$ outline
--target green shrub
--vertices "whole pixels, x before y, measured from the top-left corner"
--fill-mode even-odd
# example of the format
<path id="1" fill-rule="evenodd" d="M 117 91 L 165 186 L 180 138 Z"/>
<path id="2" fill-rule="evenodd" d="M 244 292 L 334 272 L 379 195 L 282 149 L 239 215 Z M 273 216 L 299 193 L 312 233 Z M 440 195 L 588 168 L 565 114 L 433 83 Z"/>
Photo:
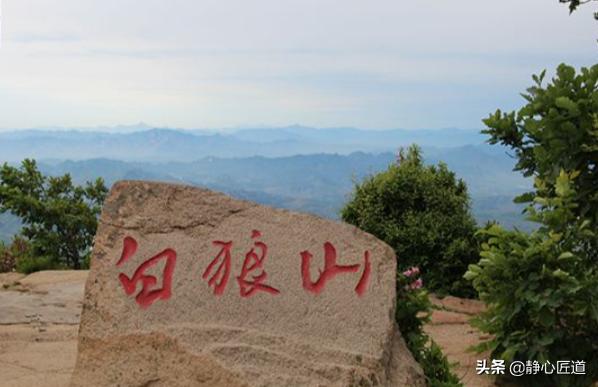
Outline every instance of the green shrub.
<path id="1" fill-rule="evenodd" d="M 563 64 L 557 67 L 556 76 L 544 87 L 545 72 L 533 76 L 534 84 L 523 96 L 527 103 L 517 112 L 504 113 L 498 110 L 483 121 L 488 128 L 483 132 L 490 135 L 490 143 L 494 144 L 499 143 L 511 148 L 518 160 L 516 169 L 526 175 L 542 178 L 542 196 L 555 196 L 556 182 L 561 170 L 571 173 L 575 171 L 580 175 L 572 183 L 576 192 L 574 212 L 579 216 L 590 219 L 594 225 L 598 223 L 598 65 L 588 68 L 583 68 L 577 73 L 573 67 Z M 532 192 L 521 196 L 517 200 L 523 202 L 532 200 L 536 195 Z"/>
<path id="2" fill-rule="evenodd" d="M 479 263 L 470 267 L 465 277 L 472 281 L 481 298 L 488 306 L 488 310 L 476 320 L 474 324 L 494 337 L 478 346 L 479 350 L 491 349 L 493 357 L 510 361 L 538 361 L 543 364 L 548 361 L 555 365 L 560 360 L 577 360 L 586 361 L 586 376 L 576 375 L 535 375 L 526 379 L 525 384 L 536 386 L 589 386 L 594 378 L 598 378 L 598 265 L 593 254 L 598 238 L 594 227 L 589 220 L 582 220 L 576 213 L 574 181 L 578 173 L 568 174 L 562 171 L 554 185 L 556 197 L 536 197 L 535 202 L 542 208 L 529 207 L 530 220 L 542 223 L 540 228 L 529 235 L 519 231 L 507 231 L 496 225 L 480 231 L 488 241 L 482 245 L 481 259 Z M 543 191 L 542 182 L 538 179 L 537 190 Z"/>
<path id="3" fill-rule="evenodd" d="M 424 335 L 423 327 L 425 323 L 429 322 L 432 305 L 428 298 L 428 294 L 423 287 L 423 282 L 420 277 L 419 268 L 413 267 L 404 272 L 397 274 L 397 286 L 396 284 L 397 297 L 396 320 L 403 335 L 407 341 L 412 341 L 411 336 L 415 339 Z"/>
<path id="4" fill-rule="evenodd" d="M 545 73 L 533 77 L 534 83 L 523 96 L 527 102 L 518 112 L 504 113 L 499 110 L 484 120 L 491 143 L 500 143 L 511 148 L 518 159 L 517 167 L 525 176 L 535 176 L 535 190 L 519 197 L 518 201 L 530 203 L 527 211 L 531 220 L 540 223 L 540 228 L 529 235 L 519 231 L 506 231 L 495 225 L 480 232 L 488 240 L 482 246 L 482 258 L 478 264 L 470 266 L 466 277 L 471 280 L 489 309 L 477 322 L 478 327 L 495 336 L 477 349 L 491 349 L 493 356 L 507 360 L 550 362 L 554 364 L 560 360 L 585 360 L 587 376 L 570 375 L 533 376 L 520 382 L 536 386 L 587 386 L 598 377 L 598 237 L 596 233 L 598 220 L 598 65 L 577 72 L 573 67 L 562 64 L 558 68 L 555 76 L 547 85 L 543 85 Z"/>
<path id="5" fill-rule="evenodd" d="M 74 269 L 80 269 L 91 248 L 98 221 L 98 216 L 108 190 L 100 178 L 83 186 L 75 185 L 69 174 L 57 177 L 43 175 L 39 170 L 35 161 L 26 158 L 18 169 L 5 163 L 0 169 L 0 213 L 8 211 L 19 218 L 24 225 L 20 233 L 32 243 L 34 257 L 50 257 L 57 267 L 68 267 Z"/>
<path id="6" fill-rule="evenodd" d="M 424 324 L 430 320 L 431 306 L 427 293 L 423 287 L 423 282 L 419 275 L 419 270 L 416 266 L 397 275 L 397 299 L 396 320 L 402 335 L 406 342 L 407 346 L 424 371 L 428 386 L 435 387 L 455 387 L 462 386 L 457 376 L 452 373 L 451 366 L 439 347 L 423 330 Z"/>
<path id="7" fill-rule="evenodd" d="M 13 255 L 10 251 L 9 247 L 2 241 L 0 241 L 0 273 L 10 272 L 14 271 L 16 263 L 15 257 Z"/>
<path id="8" fill-rule="evenodd" d="M 10 246 L 0 242 L 0 272 L 10 272 L 15 270 L 19 271 L 19 262 L 23 260 L 31 259 L 32 253 L 32 245 L 24 238 L 18 235 L 13 238 Z"/>
<path id="9" fill-rule="evenodd" d="M 34 250 L 32 244 L 26 239 L 20 236 L 15 236 L 9 246 L 0 241 L 0 272 L 7 272 L 16 271 L 21 273 L 28 274 L 38 271 L 47 270 L 64 269 L 65 267 L 50 257 L 38 257 L 34 255 Z"/>
<path id="10" fill-rule="evenodd" d="M 83 258 L 81 266 L 81 269 L 85 270 L 89 270 L 90 269 L 91 259 L 91 251 L 89 251 Z"/>
<path id="11" fill-rule="evenodd" d="M 423 364 L 429 387 L 458 387 L 463 386 L 458 377 L 453 373 L 451 365 L 439 346 L 431 339 L 429 346 L 421 354 L 420 364 Z"/>
<path id="12" fill-rule="evenodd" d="M 64 269 L 65 267 L 56 262 L 52 257 L 41 257 L 34 255 L 34 249 L 32 244 L 26 239 L 20 236 L 15 236 L 10 246 L 10 250 L 15 260 L 15 267 L 16 271 L 24 274 L 28 274 L 39 271 L 46 270 Z"/>
<path id="13" fill-rule="evenodd" d="M 437 293 L 471 297 L 475 296 L 473 289 L 462 277 L 467 269 L 468 264 L 478 262 L 478 246 L 475 236 L 476 226 L 469 207 L 469 199 L 465 183 L 459 179 L 442 163 L 436 166 L 424 166 L 419 148 L 413 145 L 406 153 L 401 149 L 398 162 L 389 166 L 387 170 L 365 179 L 362 183 L 356 185 L 352 199 L 346 204 L 341 213 L 342 219 L 376 236 L 391 246 L 396 252 L 400 271 L 412 266 L 421 267 L 428 289 Z"/>
<path id="14" fill-rule="evenodd" d="M 65 267 L 58 264 L 50 257 L 34 257 L 25 256 L 17 260 L 16 266 L 16 270 L 21 273 L 26 274 L 30 274 L 34 272 L 46 270 L 54 270 L 65 269 Z"/>

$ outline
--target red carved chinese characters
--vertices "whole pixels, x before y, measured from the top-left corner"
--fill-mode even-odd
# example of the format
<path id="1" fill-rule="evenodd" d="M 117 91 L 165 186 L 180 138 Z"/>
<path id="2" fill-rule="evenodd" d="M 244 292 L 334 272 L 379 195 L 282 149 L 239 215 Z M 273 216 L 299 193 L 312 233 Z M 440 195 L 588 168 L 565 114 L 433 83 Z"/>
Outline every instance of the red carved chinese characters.
<path id="1" fill-rule="evenodd" d="M 132 295 L 135 291 L 140 281 L 142 288 L 135 298 L 136 302 L 143 308 L 147 308 L 154 302 L 159 299 L 166 300 L 171 297 L 172 280 L 176 259 L 176 252 L 170 248 L 164 250 L 151 258 L 143 262 L 136 270 L 131 278 L 121 272 L 118 277 L 127 295 Z M 136 239 L 126 236 L 123 242 L 123 250 L 120 258 L 116 265 L 120 266 L 132 257 L 136 253 L 138 245 Z M 156 287 L 158 280 L 155 276 L 144 274 L 145 271 L 157 264 L 164 259 L 165 263 L 162 275 L 162 287 Z"/>
<path id="2" fill-rule="evenodd" d="M 364 266 L 365 266 L 360 279 L 356 287 L 355 288 L 355 292 L 359 295 L 357 296 L 362 296 L 366 291 L 369 284 L 370 277 L 371 273 L 370 252 L 367 250 L 364 254 Z"/>
<path id="3" fill-rule="evenodd" d="M 174 268 L 176 263 L 177 253 L 172 248 L 168 248 L 146 260 L 139 265 L 131 277 L 119 272 L 118 278 L 126 294 L 130 296 L 134 294 L 141 283 L 141 288 L 135 297 L 136 302 L 144 309 L 149 307 L 157 300 L 168 300 L 171 296 Z M 253 230 L 251 234 L 253 245 L 245 255 L 240 272 L 236 278 L 239 288 L 241 297 L 247 298 L 261 292 L 273 295 L 281 294 L 279 290 L 267 283 L 268 277 L 265 267 L 265 263 L 268 257 L 268 245 L 260 240 L 262 236 L 261 231 Z M 312 282 L 311 273 L 311 266 L 313 255 L 307 250 L 300 253 L 301 259 L 301 272 L 303 288 L 307 291 L 318 295 L 324 290 L 326 283 L 338 275 L 356 273 L 360 271 L 361 264 L 343 265 L 337 264 L 337 251 L 332 243 L 326 242 L 324 246 L 324 268 L 319 270 L 319 277 Z M 202 277 L 213 290 L 214 295 L 220 296 L 224 294 L 231 275 L 233 241 L 226 241 L 216 240 L 211 243 L 219 248 L 219 252 L 204 270 Z M 358 296 L 363 296 L 368 289 L 371 273 L 370 251 L 365 251 L 363 268 L 358 282 L 354 289 Z M 124 238 L 121 257 L 116 264 L 119 268 L 137 253 L 138 243 L 134 238 L 128 236 Z M 158 277 L 146 273 L 147 270 L 156 267 L 160 262 L 164 262 L 160 287 Z"/>
<path id="4" fill-rule="evenodd" d="M 221 248 L 220 252 L 208 266 L 202 276 L 203 279 L 207 279 L 217 263 L 220 262 L 217 270 L 208 281 L 209 286 L 214 286 L 214 294 L 218 295 L 222 295 L 228 282 L 230 274 L 231 260 L 231 255 L 232 241 L 225 242 L 221 241 L 214 241 L 213 245 L 222 247 Z"/>
<path id="5" fill-rule="evenodd" d="M 303 283 L 303 288 L 308 291 L 317 294 L 322 292 L 326 283 L 337 275 L 348 273 L 355 273 L 359 270 L 360 264 L 348 265 L 340 265 L 336 264 L 337 258 L 336 248 L 329 242 L 324 243 L 324 271 L 320 270 L 320 277 L 313 283 L 311 279 L 310 268 L 313 255 L 308 251 L 304 251 L 300 253 L 301 257 L 301 272 Z M 370 254 L 367 250 L 364 254 L 364 268 L 360 279 L 355 288 L 355 292 L 361 297 L 367 289 L 371 272 Z"/>
<path id="6" fill-rule="evenodd" d="M 263 265 L 267 255 L 268 248 L 266 244 L 260 241 L 256 241 L 253 248 L 246 254 L 241 273 L 237 278 L 240 289 L 240 295 L 243 297 L 250 297 L 258 291 L 263 291 L 272 294 L 280 294 L 279 290 L 263 283 L 267 278 L 267 273 L 263 269 Z M 257 239 L 261 237 L 261 233 L 257 230 L 252 230 L 252 239 Z M 257 270 L 262 269 L 261 273 L 252 276 L 252 280 L 247 280 L 247 276 L 253 271 Z M 260 254 L 256 254 L 256 249 L 260 250 Z"/>
<path id="7" fill-rule="evenodd" d="M 266 244 L 257 240 L 262 236 L 259 230 L 253 230 L 251 238 L 255 240 L 254 245 L 247 253 L 245 257 L 240 275 L 236 277 L 240 288 L 240 295 L 243 297 L 249 297 L 260 291 L 275 295 L 280 293 L 280 291 L 264 283 L 267 278 L 267 274 L 263 268 L 267 254 L 268 248 Z M 225 242 L 221 241 L 214 241 L 212 244 L 221 248 L 218 254 L 207 267 L 202 276 L 203 280 L 208 280 L 208 285 L 214 288 L 214 294 L 219 296 L 223 294 L 227 285 L 230 275 L 232 241 Z M 250 273 L 259 270 L 261 271 L 254 275 Z M 219 264 L 218 268 L 214 271 L 217 264 Z"/>

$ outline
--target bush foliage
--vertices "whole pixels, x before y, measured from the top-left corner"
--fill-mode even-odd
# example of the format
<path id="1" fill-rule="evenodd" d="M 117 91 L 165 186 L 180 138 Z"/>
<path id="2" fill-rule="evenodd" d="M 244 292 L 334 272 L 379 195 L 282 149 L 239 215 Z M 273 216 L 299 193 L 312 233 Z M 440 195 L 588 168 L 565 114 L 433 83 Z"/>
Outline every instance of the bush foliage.
<path id="1" fill-rule="evenodd" d="M 16 264 L 16 260 L 9 247 L 2 241 L 0 241 L 0 273 L 11 272 L 15 270 Z"/>
<path id="2" fill-rule="evenodd" d="M 448 293 L 458 296 L 474 296 L 473 288 L 462 278 L 468 265 L 478 261 L 478 245 L 475 238 L 476 224 L 470 212 L 469 199 L 465 183 L 459 179 L 442 163 L 436 166 L 425 166 L 418 146 L 411 146 L 407 152 L 401 150 L 397 163 L 392 165 L 385 171 L 365 179 L 362 183 L 356 185 L 352 199 L 346 204 L 341 213 L 343 220 L 356 226 L 376 236 L 390 245 L 396 252 L 400 271 L 412 266 L 421 268 L 427 288 L 438 293 Z"/>
<path id="3" fill-rule="evenodd" d="M 44 176 L 38 169 L 35 160 L 24 160 L 20 168 L 12 167 L 5 163 L 0 170 L 0 213 L 8 211 L 19 217 L 24 225 L 21 233 L 31 244 L 31 255 L 21 263 L 20 269 L 28 272 L 40 269 L 63 267 L 78 269 L 86 262 L 97 226 L 97 218 L 108 190 L 101 179 L 83 186 L 74 185 L 70 176 L 50 177 Z"/>
<path id="4" fill-rule="evenodd" d="M 572 183 L 576 192 L 574 213 L 578 215 L 590 219 L 595 226 L 598 222 L 598 65 L 588 68 L 582 68 L 578 74 L 573 67 L 562 64 L 558 67 L 555 78 L 545 87 L 541 86 L 545 77 L 545 72 L 533 77 L 534 83 L 523 96 L 528 103 L 517 112 L 504 113 L 498 110 L 483 121 L 488 128 L 483 132 L 490 135 L 490 143 L 494 144 L 499 143 L 513 149 L 518 160 L 516 168 L 526 176 L 535 176 L 542 179 L 542 196 L 554 196 L 556 191 L 556 182 L 562 169 L 568 172 L 576 171 L 578 175 Z M 533 192 L 521 196 L 517 200 L 521 202 L 531 202 L 535 196 Z"/>
<path id="5" fill-rule="evenodd" d="M 8 245 L 0 241 L 0 273 L 5 272 L 19 271 L 20 273 L 23 267 L 23 263 L 31 258 L 31 245 L 27 240 L 20 236 L 15 236 L 10 244 Z"/>
<path id="6" fill-rule="evenodd" d="M 553 364 L 560 360 L 585 360 L 590 377 L 556 375 L 545 380 L 537 375 L 531 383 L 538 386 L 555 385 L 569 386 L 576 385 L 589 385 L 592 373 L 598 368 L 598 272 L 595 258 L 583 247 L 597 244 L 597 235 L 588 220 L 580 220 L 574 213 L 571 199 L 575 194 L 570 185 L 572 176 L 563 172 L 559 179 L 556 198 L 537 198 L 545 206 L 541 211 L 531 210 L 530 220 L 541 222 L 542 226 L 530 235 L 517 231 L 506 231 L 496 225 L 482 231 L 488 241 L 482 245 L 481 260 L 477 265 L 472 265 L 466 275 L 474 284 L 481 298 L 490 308 L 474 323 L 484 331 L 494 335 L 493 339 L 480 346 L 480 350 L 491 349 L 495 357 L 511 361 L 537 360 L 543 364 L 548 360 Z M 554 222 L 562 223 L 565 227 L 554 227 Z"/>
<path id="7" fill-rule="evenodd" d="M 506 231 L 496 224 L 480 232 L 487 242 L 483 243 L 480 263 L 470 266 L 465 277 L 471 280 L 488 309 L 475 323 L 494 337 L 477 349 L 492 349 L 492 356 L 509 360 L 549 362 L 553 364 L 560 360 L 585 360 L 587 375 L 561 375 L 535 376 L 524 382 L 530 386 L 588 386 L 598 378 L 598 237 L 595 230 L 598 217 L 598 66 L 576 73 L 572 67 L 561 65 L 551 83 L 543 88 L 544 73 L 534 77 L 535 84 L 524 96 L 528 103 L 517 113 L 502 114 L 499 110 L 485 121 L 493 143 L 499 142 L 514 149 L 519 160 L 518 169 L 535 178 L 535 191 L 518 198 L 529 203 L 527 216 L 541 226 L 529 235 L 519 231 Z"/>
<path id="8" fill-rule="evenodd" d="M 413 267 L 397 275 L 397 306 L 395 318 L 408 347 L 415 359 L 423 369 L 428 387 L 458 387 L 462 385 L 458 378 L 452 371 L 451 365 L 439 347 L 423 330 L 424 324 L 429 321 L 432 306 L 428 298 L 427 292 L 423 287 L 423 282 L 419 275 L 419 268 Z"/>

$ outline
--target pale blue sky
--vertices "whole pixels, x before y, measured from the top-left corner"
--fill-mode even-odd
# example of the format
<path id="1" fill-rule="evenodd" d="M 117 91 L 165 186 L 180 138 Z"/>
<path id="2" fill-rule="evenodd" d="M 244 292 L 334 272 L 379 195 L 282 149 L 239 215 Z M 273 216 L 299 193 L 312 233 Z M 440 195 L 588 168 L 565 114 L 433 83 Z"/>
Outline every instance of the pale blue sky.
<path id="1" fill-rule="evenodd" d="M 521 105 L 520 92 L 530 85 L 530 75 L 545 68 L 552 69 L 562 61 L 577 65 L 592 65 L 598 56 L 598 23 L 593 20 L 589 6 L 570 16 L 557 0 L 370 1 L 336 0 L 2 0 L 2 44 L 0 50 L 0 129 L 59 126 L 74 127 L 126 124 L 142 121 L 161 127 L 210 128 L 300 124 L 319 127 L 403 128 L 480 127 L 480 119 L 498 107 L 510 109 Z"/>

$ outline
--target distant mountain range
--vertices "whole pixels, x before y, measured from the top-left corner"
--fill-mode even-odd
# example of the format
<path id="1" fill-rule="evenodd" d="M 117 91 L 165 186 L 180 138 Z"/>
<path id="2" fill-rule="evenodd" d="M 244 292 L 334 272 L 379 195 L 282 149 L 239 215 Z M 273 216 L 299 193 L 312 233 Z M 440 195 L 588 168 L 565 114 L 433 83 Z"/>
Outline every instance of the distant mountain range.
<path id="1" fill-rule="evenodd" d="M 120 179 L 137 179 L 167 181 L 202 186 L 227 193 L 233 196 L 273 206 L 314 213 L 336 219 L 340 209 L 350 196 L 355 182 L 387 168 L 395 159 L 396 149 L 414 143 L 422 145 L 426 162 L 431 163 L 445 162 L 456 174 L 467 182 L 472 199 L 472 208 L 479 223 L 494 219 L 509 227 L 531 228 L 521 215 L 521 207 L 513 204 L 512 198 L 530 188 L 531 183 L 512 170 L 515 162 L 503 148 L 483 144 L 485 137 L 476 131 L 454 129 L 411 131 L 407 130 L 371 131 L 352 129 L 316 129 L 293 126 L 279 129 L 249 129 L 223 134 L 210 134 L 203 131 L 184 131 L 157 129 L 120 133 L 69 131 L 24 131 L 0 133 L 0 160 L 15 164 L 26 157 L 37 158 L 42 172 L 53 175 L 68 173 L 79 183 L 102 176 L 109 185 Z M 0 239 L 6 239 L 18 229 L 18 221 L 3 214 L 0 218 Z"/>
<path id="2" fill-rule="evenodd" d="M 483 143 L 485 137 L 475 130 L 446 129 L 442 130 L 396 130 L 374 131 L 349 128 L 319 129 L 297 126 L 275 129 L 247 129 L 226 133 L 216 133 L 205 130 L 186 131 L 167 129 L 155 129 L 121 132 L 108 131 L 104 132 L 68 130 L 26 130 L 7 132 L 0 132 L 0 159 L 4 161 L 18 161 L 25 157 L 30 157 L 39 159 L 78 160 L 101 158 L 128 161 L 149 161 L 158 162 L 173 161 L 190 162 L 207 156 L 228 158 L 257 156 L 280 157 L 302 154 L 329 153 L 348 154 L 359 151 L 376 153 L 394 151 L 399 147 L 415 143 L 429 147 L 452 147 Z"/>

